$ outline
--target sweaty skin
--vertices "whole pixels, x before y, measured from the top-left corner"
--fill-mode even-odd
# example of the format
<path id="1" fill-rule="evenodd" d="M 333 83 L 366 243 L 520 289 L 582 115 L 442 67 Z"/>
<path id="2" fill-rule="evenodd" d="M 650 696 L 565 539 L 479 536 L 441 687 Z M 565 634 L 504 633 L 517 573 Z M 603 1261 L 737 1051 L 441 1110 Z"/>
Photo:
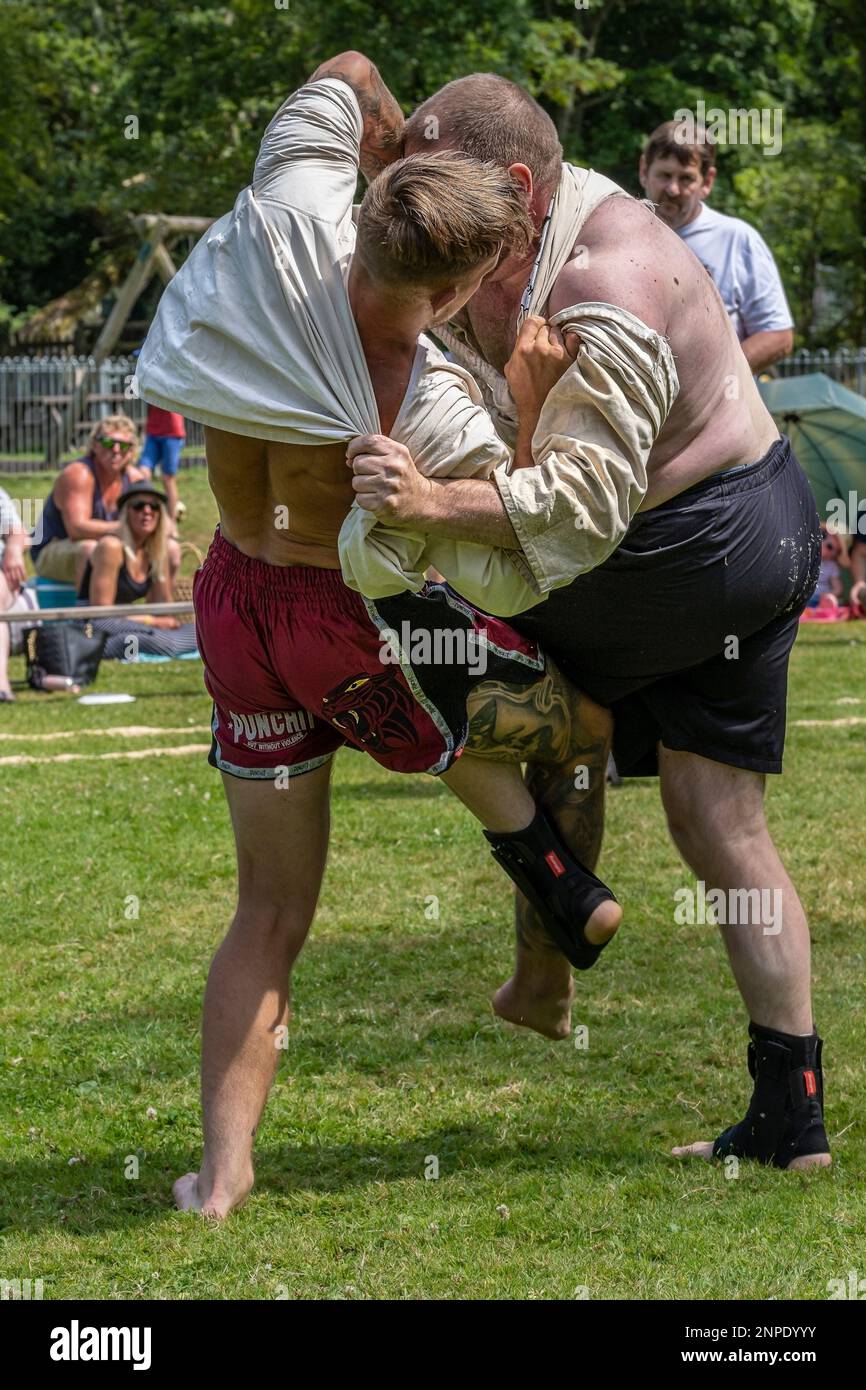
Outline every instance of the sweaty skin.
<path id="1" fill-rule="evenodd" d="M 762 458 L 779 434 L 759 395 L 750 369 L 712 278 L 684 243 L 644 205 L 615 196 L 601 204 L 584 227 L 582 257 L 563 268 L 551 296 L 550 313 L 586 299 L 618 303 L 668 338 L 677 366 L 681 389 L 649 457 L 649 488 L 641 509 L 648 509 L 714 473 Z"/>
<path id="2" fill-rule="evenodd" d="M 231 544 L 250 557 L 275 565 L 306 565 L 330 569 L 339 569 L 337 535 L 354 496 L 345 463 L 345 445 L 303 447 L 265 441 L 204 427 L 209 481 L 219 507 L 221 533 Z"/>
<path id="3" fill-rule="evenodd" d="M 763 404 L 721 299 L 709 275 L 677 235 L 645 205 L 625 196 L 614 195 L 600 204 L 586 222 L 572 260 L 563 267 L 544 311 L 549 316 L 578 302 L 606 302 L 626 309 L 670 341 L 681 388 L 648 461 L 648 488 L 641 510 L 656 506 L 708 476 L 761 458 L 779 435 Z M 514 536 L 494 482 L 462 480 L 420 485 L 410 477 L 407 463 L 400 483 L 389 498 L 388 519 L 464 540 L 482 534 L 487 543 L 513 548 Z M 453 321 L 468 332 L 483 357 L 501 372 L 515 345 L 519 306 L 538 247 L 525 256 L 505 258 Z M 529 193 L 534 221 L 540 227 L 550 201 L 550 192 L 534 189 L 528 168 L 515 164 L 511 171 L 523 179 Z M 407 155 L 420 147 L 410 136 L 404 144 Z M 447 137 L 439 145 L 449 148 Z"/>
<path id="4" fill-rule="evenodd" d="M 649 458 L 649 488 L 641 509 L 651 508 L 709 475 L 759 459 L 779 435 L 759 395 L 750 370 L 711 277 L 676 234 L 641 203 L 615 195 L 602 203 L 586 222 L 575 257 L 561 270 L 547 307 L 550 316 L 576 303 L 595 301 L 611 303 L 625 309 L 668 338 L 676 363 L 681 388 Z M 464 311 L 483 356 L 501 372 L 513 346 L 520 298 L 525 282 L 522 266 L 514 277 L 499 283 L 492 278 L 483 284 Z"/>

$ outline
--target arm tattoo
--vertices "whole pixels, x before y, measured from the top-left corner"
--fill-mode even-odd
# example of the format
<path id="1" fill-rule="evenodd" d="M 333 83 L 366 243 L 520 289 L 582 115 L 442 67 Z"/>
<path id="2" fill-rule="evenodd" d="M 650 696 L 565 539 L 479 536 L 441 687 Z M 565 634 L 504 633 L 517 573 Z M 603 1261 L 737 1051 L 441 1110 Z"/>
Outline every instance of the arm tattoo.
<path id="1" fill-rule="evenodd" d="M 376 67 L 370 62 L 368 76 L 361 78 L 356 70 L 351 73 L 338 65 L 324 65 L 324 70 L 319 69 L 311 80 L 315 81 L 327 77 L 337 78 L 346 83 L 356 95 L 364 124 L 360 152 L 360 167 L 367 181 L 371 181 L 401 153 L 404 119 L 400 106 L 383 81 Z"/>

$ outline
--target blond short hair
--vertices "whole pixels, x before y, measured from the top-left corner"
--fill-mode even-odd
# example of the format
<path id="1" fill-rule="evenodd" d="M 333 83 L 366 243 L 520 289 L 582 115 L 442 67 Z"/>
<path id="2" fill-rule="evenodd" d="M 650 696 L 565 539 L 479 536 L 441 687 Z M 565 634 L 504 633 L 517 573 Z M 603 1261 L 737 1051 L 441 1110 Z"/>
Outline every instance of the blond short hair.
<path id="1" fill-rule="evenodd" d="M 369 185 L 359 213 L 356 252 L 370 276 L 397 289 L 414 284 L 436 289 L 453 283 L 501 250 L 521 253 L 531 245 L 534 233 L 524 188 L 505 168 L 479 162 L 457 151 L 447 150 L 407 156 L 391 164 Z"/>
<path id="2" fill-rule="evenodd" d="M 109 434 L 118 429 L 130 434 L 137 449 L 140 444 L 138 428 L 134 420 L 124 414 L 120 413 L 103 417 L 94 423 L 88 440 L 88 452 L 92 451 L 95 444 L 102 435 Z"/>

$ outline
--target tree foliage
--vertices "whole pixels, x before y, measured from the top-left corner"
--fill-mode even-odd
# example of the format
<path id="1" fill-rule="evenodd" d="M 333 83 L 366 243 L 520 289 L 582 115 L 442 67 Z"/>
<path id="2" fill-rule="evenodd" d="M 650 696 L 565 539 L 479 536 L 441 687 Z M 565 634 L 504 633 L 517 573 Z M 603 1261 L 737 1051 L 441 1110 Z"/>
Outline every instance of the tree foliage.
<path id="1" fill-rule="evenodd" d="M 325 56 L 355 47 L 372 57 L 407 111 L 446 81 L 474 70 L 494 70 L 525 84 L 553 116 L 568 157 L 606 172 L 634 191 L 640 143 L 657 123 L 700 100 L 718 108 L 782 107 L 785 144 L 775 159 L 750 146 L 723 150 L 714 204 L 759 226 L 779 259 L 802 341 L 857 342 L 866 334 L 866 10 L 858 0 L 589 0 L 459 0 L 440 6 L 425 0 L 264 0 L 66 0 L 62 6 L 7 0 L 0 5 L 0 51 L 5 63 L 0 92 L 0 328 L 82 280 L 108 254 L 116 258 L 135 245 L 128 214 L 144 211 L 219 215 L 248 179 L 262 130 L 274 108 Z M 816 290 L 830 286 L 816 314 Z"/>

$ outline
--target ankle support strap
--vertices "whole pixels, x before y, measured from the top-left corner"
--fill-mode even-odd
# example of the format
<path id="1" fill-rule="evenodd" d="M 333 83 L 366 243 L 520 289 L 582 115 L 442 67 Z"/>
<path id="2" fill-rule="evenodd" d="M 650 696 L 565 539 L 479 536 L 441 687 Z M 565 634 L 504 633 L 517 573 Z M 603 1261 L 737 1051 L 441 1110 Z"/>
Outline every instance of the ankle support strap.
<path id="1" fill-rule="evenodd" d="M 751 1023 L 747 1065 L 754 1080 L 753 1094 L 745 1118 L 721 1134 L 714 1143 L 713 1156 L 723 1158 L 731 1154 L 784 1168 L 796 1157 L 829 1151 L 823 1116 L 822 1042 L 815 1031 L 809 1036 L 786 1035 Z"/>
<path id="2" fill-rule="evenodd" d="M 552 820 L 541 807 L 529 827 L 519 832 L 495 833 L 484 831 L 494 857 L 533 906 L 558 947 L 576 969 L 586 969 L 595 963 L 603 947 L 588 942 L 583 929 L 596 908 L 605 901 L 617 901 L 603 882 L 581 864 L 568 849 Z"/>

